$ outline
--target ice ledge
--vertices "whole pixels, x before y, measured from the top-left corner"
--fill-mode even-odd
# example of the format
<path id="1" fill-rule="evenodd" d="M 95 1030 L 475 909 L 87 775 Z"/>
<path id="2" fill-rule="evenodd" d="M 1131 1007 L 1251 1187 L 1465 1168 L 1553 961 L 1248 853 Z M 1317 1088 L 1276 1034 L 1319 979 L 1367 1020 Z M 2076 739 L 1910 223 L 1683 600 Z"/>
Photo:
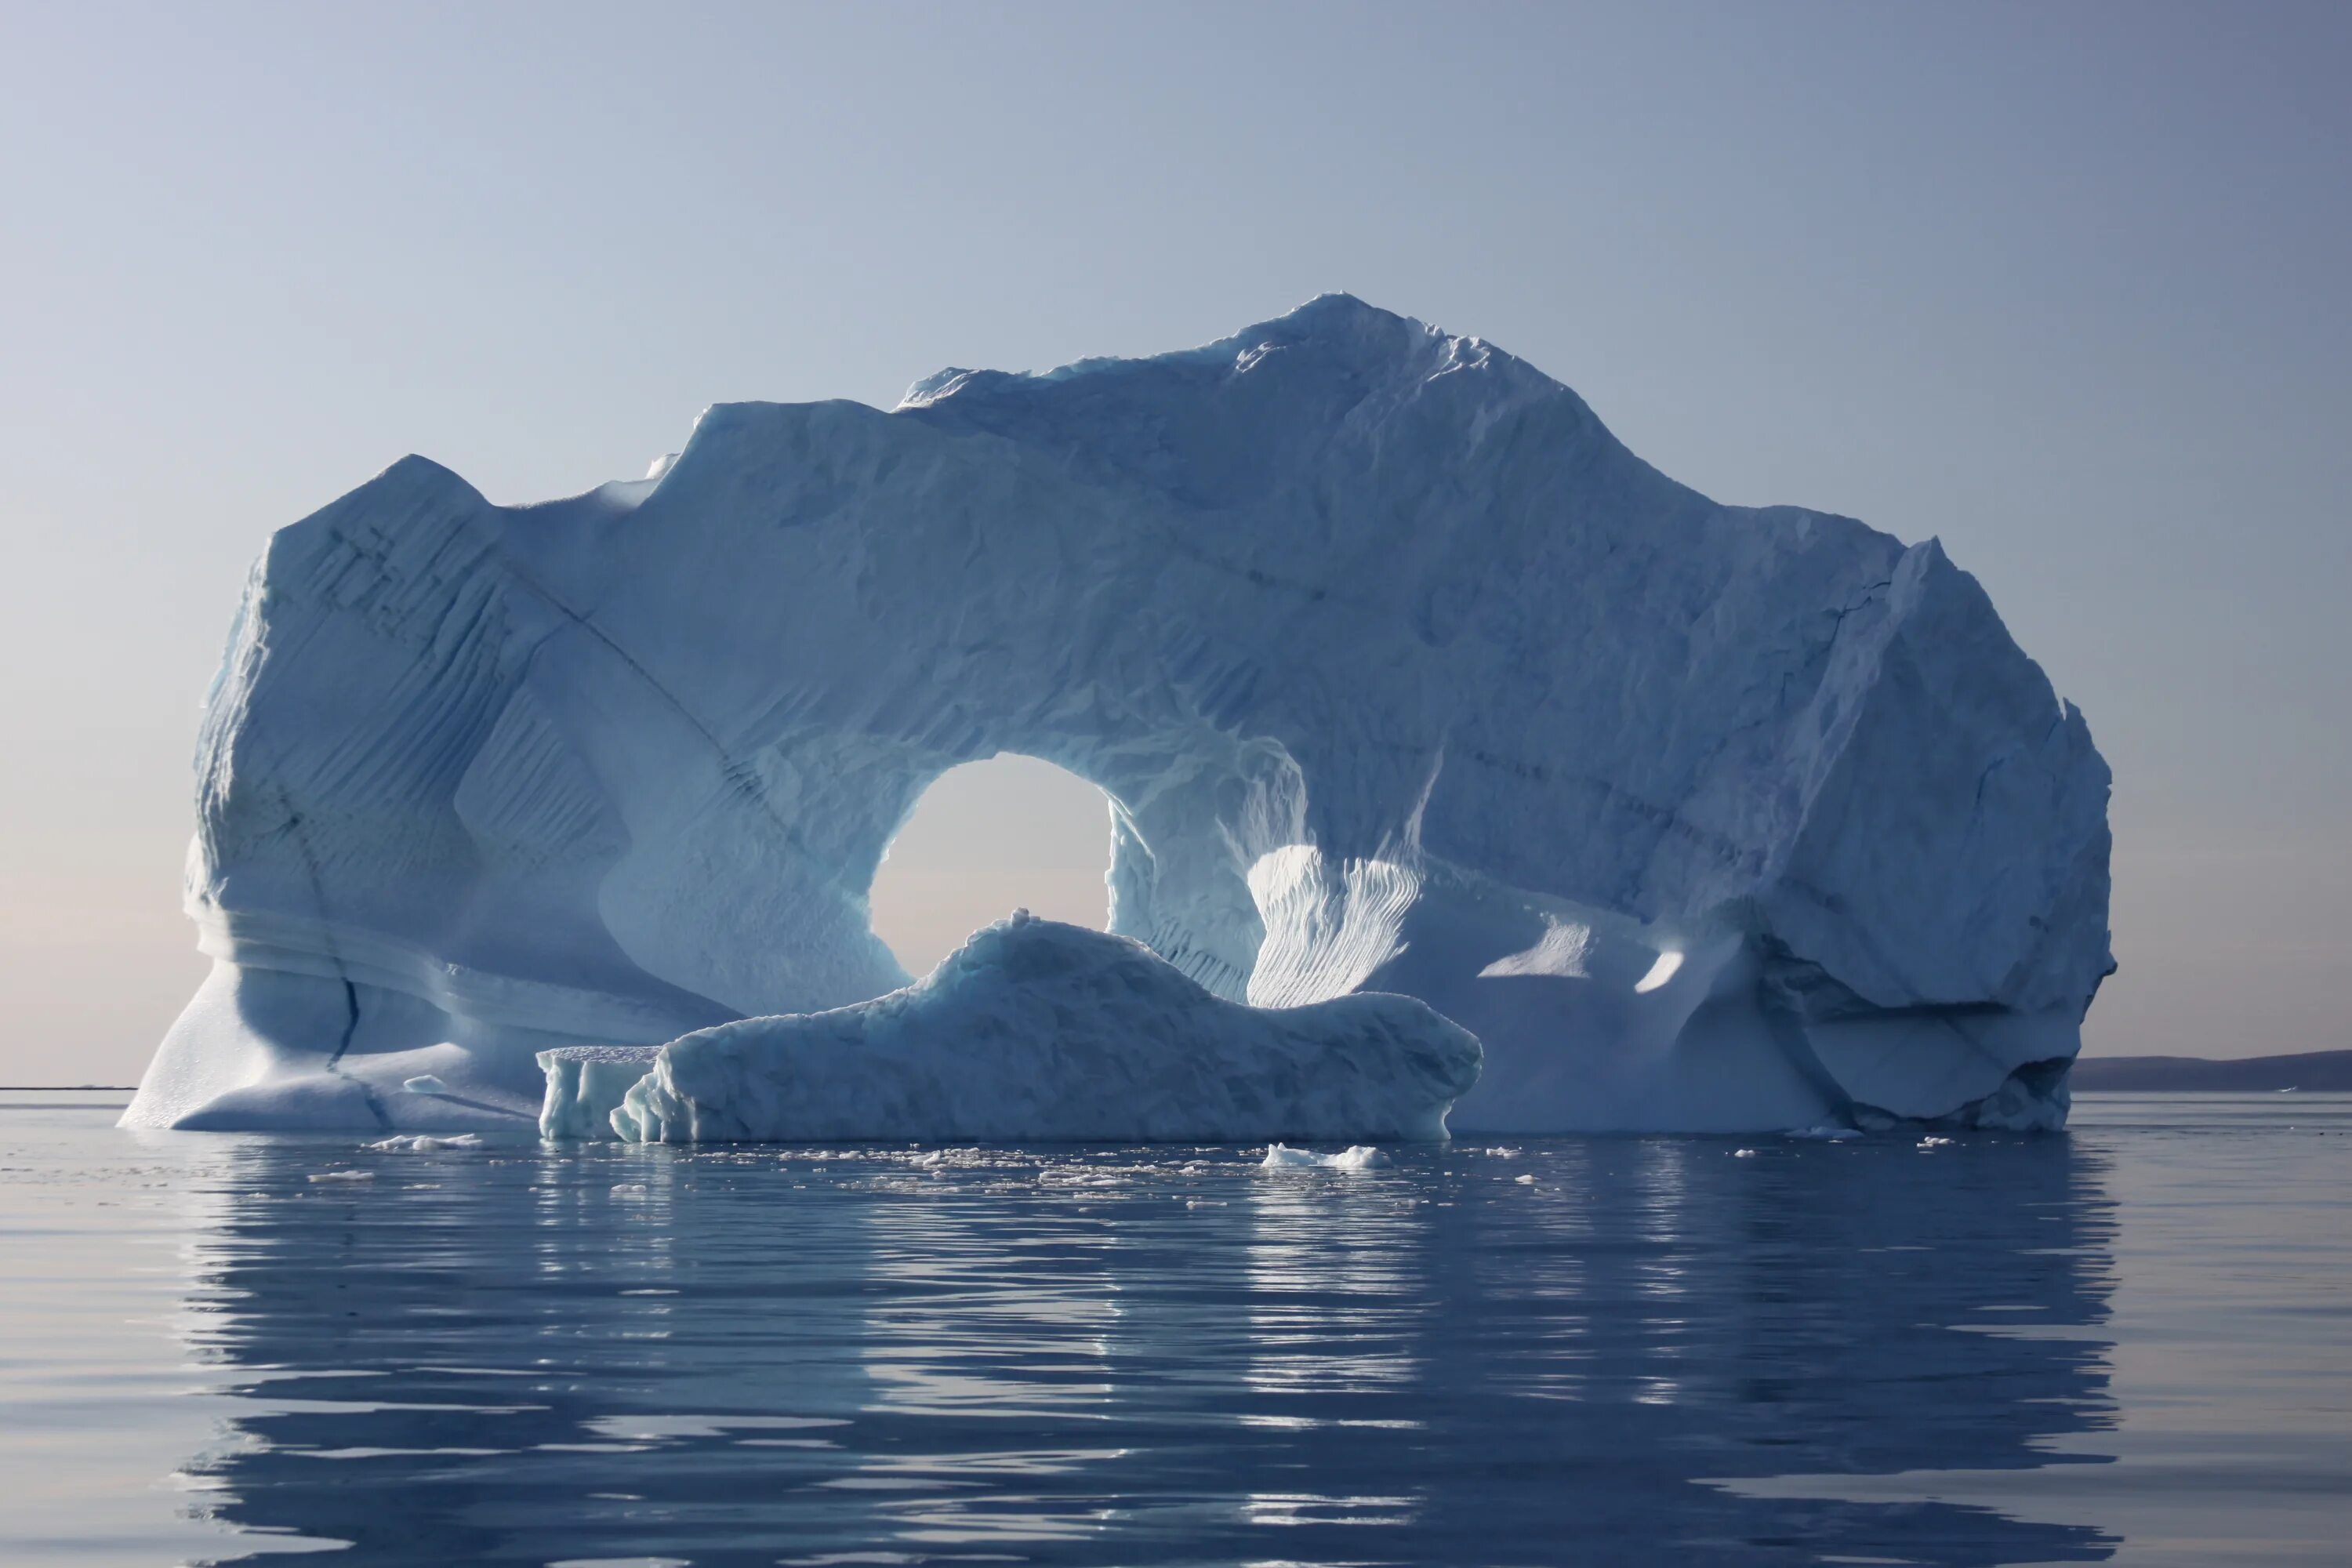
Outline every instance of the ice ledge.
<path id="1" fill-rule="evenodd" d="M 1475 1038 L 1412 998 L 1362 993 L 1295 1009 L 1257 1009 L 1215 997 L 1138 942 L 1016 914 L 975 934 L 921 983 L 868 1003 L 820 1014 L 750 1019 L 689 1035 L 652 1052 L 615 1047 L 548 1049 L 537 1058 L 548 1079 L 541 1126 L 545 1136 L 671 1142 L 820 1140 L 1202 1142 L 1442 1140 L 1448 1109 L 1475 1081 L 1482 1052 Z"/>

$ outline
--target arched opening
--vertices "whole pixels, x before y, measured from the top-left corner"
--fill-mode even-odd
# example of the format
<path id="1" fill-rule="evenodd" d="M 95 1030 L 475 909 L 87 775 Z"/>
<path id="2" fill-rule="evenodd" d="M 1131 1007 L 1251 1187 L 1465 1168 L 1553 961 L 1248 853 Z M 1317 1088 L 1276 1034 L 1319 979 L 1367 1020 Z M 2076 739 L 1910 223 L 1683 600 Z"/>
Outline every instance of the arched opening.
<path id="1" fill-rule="evenodd" d="M 923 976 L 973 931 L 1021 906 L 1040 917 L 1101 930 L 1107 923 L 1108 899 L 1106 876 L 1110 831 L 1107 797 L 1100 789 L 1059 767 L 1034 757 L 1007 752 L 950 769 L 933 781 L 888 848 L 875 876 L 869 898 L 873 930 L 912 975 Z"/>

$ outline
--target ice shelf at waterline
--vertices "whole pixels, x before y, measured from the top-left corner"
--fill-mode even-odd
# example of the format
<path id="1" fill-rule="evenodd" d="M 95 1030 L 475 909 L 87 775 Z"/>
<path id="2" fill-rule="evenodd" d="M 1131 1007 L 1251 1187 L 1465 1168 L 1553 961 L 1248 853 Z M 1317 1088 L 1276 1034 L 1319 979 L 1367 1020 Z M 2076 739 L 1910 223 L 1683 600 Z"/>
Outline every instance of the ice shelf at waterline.
<path id="1" fill-rule="evenodd" d="M 867 920 L 874 868 L 926 785 L 947 767 L 1008 750 L 1045 758 L 1098 784 L 1108 798 L 1109 921 L 1221 998 L 1283 1008 L 1372 990 L 1417 997 L 1482 1040 L 1484 1072 L 1452 1116 L 1456 1130 L 1769 1129 L 1900 1117 L 2049 1126 L 2063 1117 L 2065 1072 L 2108 956 L 2108 775 L 2085 727 L 1934 541 L 1911 546 L 1840 516 L 1718 506 L 1635 458 L 1570 391 L 1491 346 L 1332 295 L 1202 349 L 1029 374 L 943 371 L 887 413 L 850 403 L 715 405 L 649 477 L 540 506 L 496 507 L 449 470 L 414 457 L 272 538 L 251 579 L 202 728 L 187 904 L 215 966 L 164 1042 L 126 1120 L 149 1125 L 448 1130 L 536 1115 L 542 1049 L 660 1044 L 735 1020 L 846 1007 L 908 983 Z"/>
<path id="2" fill-rule="evenodd" d="M 1016 914 L 982 930 L 917 984 L 870 1002 L 814 1015 L 753 1018 L 690 1034 L 634 1061 L 612 1048 L 542 1052 L 548 1084 L 540 1127 L 550 1137 L 617 1137 L 632 1142 L 866 1140 L 1262 1141 L 1285 1137 L 1433 1140 L 1445 1137 L 1445 1111 L 1476 1079 L 1481 1048 L 1474 1037 L 1411 997 L 1361 993 L 1288 1009 L 1259 1009 L 1218 998 L 1133 940 Z"/>

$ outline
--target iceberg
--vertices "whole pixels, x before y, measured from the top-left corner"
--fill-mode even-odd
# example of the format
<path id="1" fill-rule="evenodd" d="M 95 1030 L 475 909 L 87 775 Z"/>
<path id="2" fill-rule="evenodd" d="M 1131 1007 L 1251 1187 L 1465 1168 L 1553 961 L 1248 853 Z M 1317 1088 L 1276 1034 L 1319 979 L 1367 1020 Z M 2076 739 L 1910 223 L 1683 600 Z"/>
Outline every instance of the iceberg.
<path id="1" fill-rule="evenodd" d="M 691 1034 L 661 1047 L 614 1097 L 619 1074 L 598 1077 L 614 1059 L 547 1051 L 542 1133 L 661 1142 L 827 1140 L 1202 1142 L 1344 1136 L 1429 1141 L 1445 1137 L 1445 1111 L 1476 1079 L 1481 1048 L 1475 1037 L 1412 998 L 1364 993 L 1276 1011 L 1220 999 L 1133 940 L 1017 914 L 976 933 L 920 983 L 870 1002 L 818 1014 L 748 1019 Z"/>
<path id="2" fill-rule="evenodd" d="M 888 413 L 852 403 L 717 405 L 649 475 L 542 505 L 496 506 L 451 471 L 414 456 L 271 538 L 249 581 L 201 726 L 185 903 L 214 968 L 162 1045 L 125 1119 L 132 1125 L 437 1132 L 529 1124 L 545 1096 L 540 1054 L 612 1049 L 599 1081 L 688 1037 L 739 1040 L 750 1094 L 753 1038 L 814 1042 L 807 1018 L 873 1003 L 910 984 L 867 919 L 873 871 L 928 784 L 950 766 L 1010 751 L 1059 763 L 1107 795 L 1108 925 L 1224 1003 L 1276 1013 L 1375 992 L 1415 998 L 1479 1038 L 1485 1065 L 1451 1125 L 1487 1132 L 2059 1123 L 2083 1016 L 2112 963 L 2107 926 L 2109 776 L 2086 728 L 1945 552 L 1819 511 L 1719 505 L 1643 463 L 1569 389 L 1501 350 L 1334 294 L 1201 349 L 1026 374 L 950 369 L 920 382 Z"/>

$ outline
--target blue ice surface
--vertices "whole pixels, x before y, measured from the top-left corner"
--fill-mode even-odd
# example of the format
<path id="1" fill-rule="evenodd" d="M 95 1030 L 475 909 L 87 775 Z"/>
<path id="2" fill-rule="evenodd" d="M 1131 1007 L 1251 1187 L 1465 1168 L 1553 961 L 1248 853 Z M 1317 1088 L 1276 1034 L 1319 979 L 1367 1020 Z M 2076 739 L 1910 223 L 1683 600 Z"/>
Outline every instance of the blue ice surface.
<path id="1" fill-rule="evenodd" d="M 1034 375 L 957 372 L 888 413 L 850 403 L 715 405 L 656 475 L 539 506 L 498 506 L 451 469 L 411 456 L 269 538 L 200 729 L 188 907 L 215 964 L 158 1048 L 128 1119 L 144 1128 L 446 1134 L 537 1115 L 546 1049 L 673 1042 L 717 1027 L 869 1005 L 912 980 L 871 928 L 874 872 L 927 787 L 953 767 L 1010 752 L 1061 766 L 1105 794 L 1108 923 L 1223 1001 L 1286 1011 L 1369 993 L 1412 997 L 1478 1037 L 1484 1062 L 1451 1112 L 1456 1131 L 1707 1132 L 1918 1120 L 1983 1128 L 2058 1127 L 2084 1011 L 2110 970 L 2108 773 L 2087 728 L 1943 547 L 1803 508 L 1719 506 L 1626 449 L 1570 389 L 1497 347 L 1333 295 L 1205 347 Z M 1381 1134 L 1381 1122 L 1277 1126 L 1075 1075 L 1017 1135 L 1151 1137 L 1181 1116 L 1221 1137 Z M 748 1077 L 742 1103 L 699 1102 L 721 1135 L 777 1126 Z M 868 1135 L 970 1136 L 914 1097 Z M 1234 1060 L 1234 1100 L 1280 1095 L 1287 1059 Z M 1037 1086 L 952 1065 L 966 1111 Z M 884 1105 L 863 1062 L 838 1079 L 835 1123 Z"/>

